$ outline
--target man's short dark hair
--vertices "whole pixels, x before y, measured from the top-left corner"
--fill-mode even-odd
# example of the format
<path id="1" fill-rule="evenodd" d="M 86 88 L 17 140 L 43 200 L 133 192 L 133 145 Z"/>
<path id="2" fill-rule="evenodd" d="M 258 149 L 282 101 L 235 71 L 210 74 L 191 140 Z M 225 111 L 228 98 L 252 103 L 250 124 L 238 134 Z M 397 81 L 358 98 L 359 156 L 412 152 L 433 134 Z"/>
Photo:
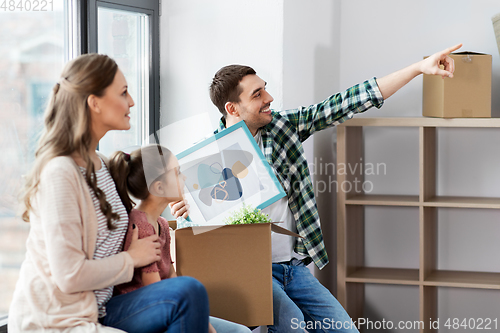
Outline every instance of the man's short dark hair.
<path id="1" fill-rule="evenodd" d="M 220 69 L 215 75 L 210 86 L 210 97 L 212 101 L 226 119 L 227 113 L 226 115 L 225 104 L 228 102 L 238 103 L 240 101 L 239 96 L 241 94 L 242 90 L 238 83 L 247 75 L 252 75 L 256 74 L 255 70 L 248 66 L 240 65 L 229 65 Z"/>

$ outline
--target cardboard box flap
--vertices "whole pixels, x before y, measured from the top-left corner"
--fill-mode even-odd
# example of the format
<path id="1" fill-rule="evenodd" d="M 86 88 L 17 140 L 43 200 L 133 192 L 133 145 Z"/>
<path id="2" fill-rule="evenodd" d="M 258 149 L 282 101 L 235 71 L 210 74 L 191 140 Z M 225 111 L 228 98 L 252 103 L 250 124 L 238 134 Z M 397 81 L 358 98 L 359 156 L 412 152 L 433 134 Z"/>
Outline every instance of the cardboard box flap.
<path id="1" fill-rule="evenodd" d="M 283 223 L 281 222 L 275 222 L 271 223 L 271 231 L 281 234 L 287 235 L 295 237 L 304 238 L 298 234 L 276 225 L 276 223 Z"/>
<path id="2" fill-rule="evenodd" d="M 450 54 L 452 55 L 486 55 L 488 54 L 477 52 L 468 51 L 465 51 L 461 52 L 456 52 Z"/>
<path id="3" fill-rule="evenodd" d="M 271 231 L 275 232 L 276 233 L 282 234 L 294 237 L 305 238 L 298 234 L 277 225 L 277 223 L 284 223 L 282 222 L 272 222 L 271 225 Z M 211 231 L 212 230 L 219 228 L 226 225 L 215 225 L 211 226 L 196 226 L 195 230 L 193 227 L 186 227 L 192 230 L 194 234 L 202 233 Z M 176 230 L 176 221 L 169 221 L 169 223 L 170 227 L 174 230 Z"/>
<path id="4" fill-rule="evenodd" d="M 477 52 L 468 51 L 465 51 L 461 52 L 456 52 L 449 54 L 453 56 L 453 55 L 458 56 L 463 55 L 467 56 L 468 55 L 475 56 L 473 55 L 480 56 L 484 56 L 489 55 L 489 54 Z M 429 57 L 430 56 L 424 56 L 423 58 L 425 59 Z"/>

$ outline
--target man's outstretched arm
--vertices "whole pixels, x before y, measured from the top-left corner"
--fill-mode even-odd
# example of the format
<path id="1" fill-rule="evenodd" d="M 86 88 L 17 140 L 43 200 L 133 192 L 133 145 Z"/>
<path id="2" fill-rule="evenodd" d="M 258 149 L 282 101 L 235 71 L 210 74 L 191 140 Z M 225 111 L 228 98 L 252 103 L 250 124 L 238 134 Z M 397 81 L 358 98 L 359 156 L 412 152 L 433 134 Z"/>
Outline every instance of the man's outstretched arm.
<path id="1" fill-rule="evenodd" d="M 454 61 L 448 55 L 460 48 L 463 44 L 459 44 L 446 49 L 440 52 L 438 52 L 429 57 L 400 70 L 376 80 L 377 83 L 384 99 L 384 100 L 388 98 L 418 75 L 423 74 L 441 75 L 443 78 L 448 77 L 453 77 L 454 68 Z M 440 69 L 440 65 L 444 65 L 444 69 Z"/>

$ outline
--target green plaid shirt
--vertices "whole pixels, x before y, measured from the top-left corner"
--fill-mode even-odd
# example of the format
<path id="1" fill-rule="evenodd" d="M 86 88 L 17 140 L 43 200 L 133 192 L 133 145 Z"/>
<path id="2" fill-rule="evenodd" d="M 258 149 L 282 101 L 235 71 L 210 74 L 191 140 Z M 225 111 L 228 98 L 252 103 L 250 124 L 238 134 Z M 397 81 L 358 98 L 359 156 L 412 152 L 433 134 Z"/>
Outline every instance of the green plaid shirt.
<path id="1" fill-rule="evenodd" d="M 277 112 L 273 111 L 273 120 L 267 125 L 260 129 L 263 143 L 263 153 L 276 175 L 288 196 L 288 204 L 295 220 L 298 233 L 305 238 L 296 240 L 294 249 L 297 253 L 309 256 L 315 263 L 318 268 L 322 269 L 328 262 L 328 258 L 324 244 L 317 207 L 309 170 L 302 145 L 302 142 L 315 132 L 333 126 L 352 118 L 354 114 L 363 112 L 373 106 L 380 108 L 383 103 L 383 98 L 375 79 L 375 77 L 360 84 L 354 86 L 341 93 L 338 93 L 315 105 Z M 225 129 L 225 120 L 221 118 L 220 127 L 215 133 Z"/>

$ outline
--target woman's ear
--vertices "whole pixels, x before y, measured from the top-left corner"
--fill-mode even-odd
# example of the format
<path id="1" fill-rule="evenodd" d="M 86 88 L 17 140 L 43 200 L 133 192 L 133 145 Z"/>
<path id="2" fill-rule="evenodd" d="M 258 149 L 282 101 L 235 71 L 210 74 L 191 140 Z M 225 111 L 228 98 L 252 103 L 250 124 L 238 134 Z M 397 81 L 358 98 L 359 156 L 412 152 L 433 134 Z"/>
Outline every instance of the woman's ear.
<path id="1" fill-rule="evenodd" d="M 98 113 L 100 113 L 100 111 L 98 103 L 98 97 L 92 94 L 90 95 L 89 95 L 87 99 L 87 103 L 91 111 Z"/>

